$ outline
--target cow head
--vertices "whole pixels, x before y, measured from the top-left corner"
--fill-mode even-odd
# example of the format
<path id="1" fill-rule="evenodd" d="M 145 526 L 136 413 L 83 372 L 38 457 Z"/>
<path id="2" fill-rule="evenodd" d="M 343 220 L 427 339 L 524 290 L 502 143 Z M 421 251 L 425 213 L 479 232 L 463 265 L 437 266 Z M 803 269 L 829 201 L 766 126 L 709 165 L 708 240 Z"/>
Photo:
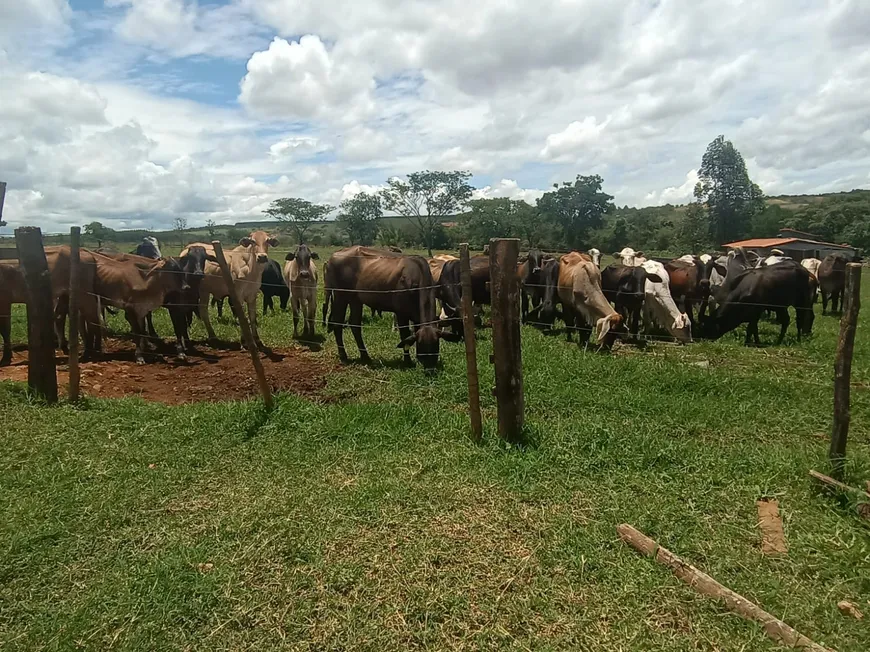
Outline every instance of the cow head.
<path id="1" fill-rule="evenodd" d="M 285 260 L 290 261 L 296 260 L 299 277 L 308 280 L 311 276 L 311 260 L 318 260 L 319 256 L 316 252 L 312 252 L 305 243 L 303 243 L 297 246 L 296 252 L 291 252 L 286 255 Z"/>
<path id="2" fill-rule="evenodd" d="M 254 231 L 248 237 L 242 238 L 239 242 L 240 246 L 247 248 L 251 248 L 256 257 L 256 263 L 265 264 L 268 259 L 268 248 L 277 246 L 279 242 L 277 238 L 269 236 L 265 231 Z"/>
<path id="3" fill-rule="evenodd" d="M 397 348 L 409 349 L 411 346 L 415 346 L 415 353 L 418 360 L 425 369 L 433 369 L 437 366 L 440 355 L 440 340 L 444 339 L 453 342 L 461 341 L 462 335 L 436 328 L 431 325 L 425 325 L 420 327 L 413 333 L 399 343 Z"/>
<path id="4" fill-rule="evenodd" d="M 623 317 L 618 313 L 614 312 L 613 314 L 601 318 L 596 322 L 595 329 L 596 340 L 599 345 L 605 348 L 611 348 L 618 334 L 624 331 Z"/>
<path id="5" fill-rule="evenodd" d="M 190 290 L 190 286 L 189 281 L 182 264 L 183 259 L 171 258 L 163 258 L 149 270 L 146 276 L 150 276 L 153 274 L 159 274 L 160 284 L 168 294 L 170 292 L 180 291 L 184 292 Z"/>
<path id="6" fill-rule="evenodd" d="M 636 251 L 629 247 L 625 247 L 619 252 L 614 252 L 613 257 L 619 260 L 623 265 L 630 266 L 635 266 L 640 265 L 643 261 L 644 253 L 641 251 Z"/>
<path id="7" fill-rule="evenodd" d="M 529 270 L 532 275 L 540 274 L 544 255 L 539 249 L 530 249 L 527 258 L 529 265 Z"/>
<path id="8" fill-rule="evenodd" d="M 598 267 L 600 268 L 601 252 L 596 248 L 592 248 L 587 251 L 587 254 L 592 258 L 592 262 Z"/>
<path id="9" fill-rule="evenodd" d="M 137 255 L 149 258 L 158 259 L 162 257 L 158 242 L 156 238 L 150 236 L 142 238 L 144 239 L 136 248 L 133 253 Z"/>
<path id="10" fill-rule="evenodd" d="M 189 286 L 195 286 L 204 275 L 204 270 L 206 261 L 217 263 L 217 258 L 213 255 L 207 253 L 205 248 L 201 246 L 195 245 L 188 248 L 187 253 L 177 260 L 183 272 L 186 280 Z"/>

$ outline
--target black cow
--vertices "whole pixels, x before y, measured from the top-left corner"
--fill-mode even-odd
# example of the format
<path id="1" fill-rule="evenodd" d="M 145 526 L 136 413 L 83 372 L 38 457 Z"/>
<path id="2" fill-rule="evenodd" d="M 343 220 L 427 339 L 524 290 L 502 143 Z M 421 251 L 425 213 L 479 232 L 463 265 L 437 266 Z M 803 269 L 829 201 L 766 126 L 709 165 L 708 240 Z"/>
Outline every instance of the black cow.
<path id="1" fill-rule="evenodd" d="M 745 342 L 748 347 L 751 338 L 759 346 L 758 321 L 763 311 L 770 310 L 776 313 L 781 330 L 777 343 L 781 345 L 790 322 L 788 307 L 795 306 L 798 339 L 811 333 L 814 318 L 813 299 L 816 289 L 816 283 L 811 274 L 797 263 L 793 261 L 775 265 L 746 270 L 730 283 L 730 289 L 724 296 L 714 318 L 706 324 L 705 329 L 708 335 L 717 338 L 743 324 L 748 323 Z"/>
<path id="2" fill-rule="evenodd" d="M 132 253 L 148 258 L 157 259 L 161 258 L 162 254 L 160 250 L 158 240 L 154 237 L 147 235 Z"/>
<path id="3" fill-rule="evenodd" d="M 615 262 L 601 271 L 601 285 L 605 296 L 614 306 L 617 312 L 621 314 L 629 328 L 629 332 L 636 336 L 639 331 L 639 323 L 645 296 L 645 283 L 648 278 L 653 282 L 663 282 L 657 274 L 650 274 L 641 266 L 626 266 Z"/>
<path id="4" fill-rule="evenodd" d="M 460 265 L 460 260 L 451 260 L 444 263 L 439 280 L 438 295 L 441 301 L 443 312 L 442 318 L 446 317 L 451 323 L 455 334 L 461 334 L 463 330 L 461 315 L 461 301 L 462 297 Z M 489 256 L 472 256 L 470 261 L 472 292 L 472 302 L 477 306 L 491 303 L 491 297 L 489 285 L 490 279 L 490 261 Z"/>
<path id="5" fill-rule="evenodd" d="M 557 316 L 561 316 L 558 309 L 559 297 L 558 293 L 559 271 L 559 261 L 551 258 L 544 258 L 541 264 L 541 269 L 539 276 L 541 286 L 540 302 L 528 312 L 527 317 L 536 326 L 552 328 Z"/>
<path id="6" fill-rule="evenodd" d="M 529 314 L 530 303 L 533 309 L 541 304 L 544 292 L 544 286 L 542 276 L 542 267 L 544 259 L 544 253 L 537 249 L 530 249 L 525 260 L 518 265 L 518 275 L 522 288 L 521 315 L 524 322 Z"/>
<path id="7" fill-rule="evenodd" d="M 283 277 L 281 265 L 273 259 L 269 259 L 264 269 L 261 282 L 261 290 L 263 294 L 263 315 L 265 316 L 270 308 L 274 314 L 273 297 L 279 297 L 281 311 L 285 311 L 290 297 L 290 290 Z"/>
<path id="8" fill-rule="evenodd" d="M 177 259 L 179 265 L 186 276 L 187 286 L 184 290 L 167 294 L 164 300 L 164 305 L 169 312 L 176 338 L 176 346 L 177 354 L 180 359 L 185 359 L 186 351 L 190 349 L 189 327 L 196 312 L 199 299 L 200 284 L 204 275 L 205 261 L 217 262 L 216 257 L 207 253 L 204 247 L 194 245 L 189 247 L 185 256 Z"/>
<path id="9" fill-rule="evenodd" d="M 823 309 L 822 314 L 826 315 L 829 299 L 831 303 L 831 312 L 836 313 L 838 308 L 842 309 L 842 299 L 845 288 L 845 275 L 848 258 L 841 254 L 837 253 L 826 256 L 819 266 L 818 271 L 818 280 L 820 292 L 822 296 Z"/>

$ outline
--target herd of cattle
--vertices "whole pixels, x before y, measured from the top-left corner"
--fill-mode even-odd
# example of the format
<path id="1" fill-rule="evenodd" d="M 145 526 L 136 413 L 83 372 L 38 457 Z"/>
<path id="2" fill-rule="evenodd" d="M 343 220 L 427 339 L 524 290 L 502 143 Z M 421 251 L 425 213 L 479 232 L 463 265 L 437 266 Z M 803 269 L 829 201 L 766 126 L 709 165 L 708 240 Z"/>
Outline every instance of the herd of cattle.
<path id="1" fill-rule="evenodd" d="M 798 339 L 811 332 L 817 293 L 821 292 L 824 315 L 829 303 L 835 312 L 844 290 L 846 258 L 836 255 L 797 262 L 780 254 L 762 258 L 738 248 L 724 256 L 690 255 L 668 260 L 643 257 L 643 253 L 626 248 L 614 254 L 617 262 L 600 270 L 601 252 L 595 249 L 552 257 L 534 248 L 520 259 L 516 273 L 522 288 L 521 316 L 525 322 L 552 331 L 558 318 L 566 324 L 569 340 L 575 331 L 586 344 L 591 336 L 599 347 L 610 348 L 617 337 L 643 333 L 650 336 L 662 332 L 684 344 L 697 337 L 716 338 L 746 323 L 746 344 L 759 343 L 758 322 L 764 311 L 774 312 L 781 327 L 780 344 L 790 323 L 788 308 L 795 308 Z M 391 249 L 354 246 L 337 251 L 323 265 L 323 323 L 334 335 L 341 360 L 347 359 L 342 330 L 349 325 L 363 361 L 370 359 L 362 337 L 363 309 L 394 314 L 406 363 L 411 361 L 410 348 L 424 367 L 437 366 L 440 340 L 456 341 L 462 338 L 460 265 L 456 256 L 440 255 L 430 259 Z M 203 321 L 210 341 L 216 339 L 209 315 L 209 299 L 220 309 L 229 291 L 210 243 L 191 243 L 176 257 L 162 257 L 157 240 L 146 237 L 133 253 L 82 249 L 78 291 L 85 357 L 102 351 L 104 310 L 123 309 L 135 339 L 137 363 L 144 364 L 144 353 L 157 336 L 149 315 L 160 306 L 167 307 L 173 326 L 178 357 L 183 358 L 190 347 L 189 328 L 195 314 Z M 257 296 L 264 292 L 264 314 L 278 296 L 282 310 L 291 302 L 295 336 L 302 320 L 304 337 L 314 336 L 319 277 L 315 254 L 303 243 L 286 256 L 283 268 L 267 254 L 279 241 L 262 231 L 254 231 L 225 255 L 239 302 L 246 307 L 254 339 L 259 347 Z M 45 247 L 55 306 L 55 326 L 58 345 L 67 350 L 65 327 L 68 305 L 71 254 L 69 246 Z M 5 343 L 0 365 L 11 363 L 11 304 L 27 302 L 26 280 L 17 264 L 0 263 L 0 332 Z M 471 257 L 472 300 L 476 310 L 490 302 L 489 256 Z"/>

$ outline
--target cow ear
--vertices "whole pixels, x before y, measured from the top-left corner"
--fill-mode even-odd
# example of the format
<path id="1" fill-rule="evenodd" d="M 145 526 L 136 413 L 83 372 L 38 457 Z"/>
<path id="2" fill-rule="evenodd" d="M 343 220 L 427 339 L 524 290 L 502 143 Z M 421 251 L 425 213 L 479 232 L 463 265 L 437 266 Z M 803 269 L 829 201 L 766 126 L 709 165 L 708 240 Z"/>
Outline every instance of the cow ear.
<path id="1" fill-rule="evenodd" d="M 285 261 L 291 261 L 295 259 L 295 253 L 293 252 L 289 252 L 285 257 Z"/>
<path id="2" fill-rule="evenodd" d="M 412 334 L 402 340 L 397 346 L 397 348 L 404 348 L 409 347 L 415 344 L 416 340 L 416 333 L 412 333 Z"/>
<path id="3" fill-rule="evenodd" d="M 311 258 L 315 260 L 319 260 L 319 255 L 315 252 L 312 251 L 310 254 Z"/>
<path id="4" fill-rule="evenodd" d="M 462 335 L 448 331 L 442 329 L 438 331 L 438 337 L 447 341 L 452 342 L 458 342 L 462 340 Z"/>
<path id="5" fill-rule="evenodd" d="M 270 237 L 266 242 L 271 247 L 276 247 L 280 244 L 278 239 L 274 237 Z"/>
<path id="6" fill-rule="evenodd" d="M 206 260 L 211 262 L 218 263 L 218 259 L 212 254 L 206 254 L 205 258 Z"/>
<path id="7" fill-rule="evenodd" d="M 248 237 L 244 237 L 239 240 L 239 245 L 244 247 L 248 247 L 254 244 L 254 240 Z"/>
<path id="8" fill-rule="evenodd" d="M 614 252 L 612 255 L 613 258 L 621 259 L 620 253 L 618 252 Z"/>
<path id="9" fill-rule="evenodd" d="M 611 321 L 609 317 L 601 317 L 596 323 L 595 332 L 596 330 L 596 339 L 598 344 L 602 343 L 605 337 L 609 331 L 611 327 Z"/>
<path id="10" fill-rule="evenodd" d="M 642 251 L 638 251 L 635 253 L 635 257 L 644 257 L 644 252 Z"/>
<path id="11" fill-rule="evenodd" d="M 647 273 L 646 278 L 652 282 L 655 283 L 662 283 L 663 281 L 662 277 L 657 274 L 653 273 Z"/>
<path id="12" fill-rule="evenodd" d="M 727 275 L 727 268 L 719 263 L 718 263 L 713 262 L 713 267 L 719 274 L 723 276 L 723 277 Z"/>

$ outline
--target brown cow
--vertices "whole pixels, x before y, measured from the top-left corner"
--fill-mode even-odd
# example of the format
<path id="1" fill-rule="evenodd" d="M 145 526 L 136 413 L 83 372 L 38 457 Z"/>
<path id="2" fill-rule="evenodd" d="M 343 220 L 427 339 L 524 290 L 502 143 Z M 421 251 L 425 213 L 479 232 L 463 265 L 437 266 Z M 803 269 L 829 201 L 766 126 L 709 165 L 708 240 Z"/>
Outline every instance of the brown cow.
<path id="1" fill-rule="evenodd" d="M 248 306 L 248 316 L 256 346 L 263 348 L 257 328 L 257 311 L 256 302 L 268 256 L 268 248 L 278 246 L 278 240 L 263 231 L 254 231 L 247 237 L 241 239 L 238 246 L 225 254 L 233 280 L 236 293 L 241 304 Z M 205 269 L 205 276 L 200 285 L 199 315 L 206 327 L 209 339 L 212 343 L 217 339 L 210 321 L 208 308 L 210 295 L 220 299 L 228 296 L 229 292 L 222 275 L 219 265 L 215 262 L 208 262 Z M 214 256 L 213 246 L 205 243 L 195 243 L 187 246 L 202 246 L 209 256 Z M 182 257 L 187 252 L 187 248 L 181 252 Z"/>
<path id="2" fill-rule="evenodd" d="M 624 329 L 622 316 L 614 310 L 603 294 L 600 271 L 589 256 L 575 251 L 564 255 L 560 259 L 558 287 L 558 293 L 563 306 L 564 317 L 568 328 L 568 335 L 570 340 L 572 328 L 579 328 L 581 317 L 587 325 L 594 325 L 597 343 L 606 349 L 612 346 L 618 332 Z M 592 329 L 584 329 L 586 342 Z M 579 343 L 584 343 L 582 336 Z"/>
<path id="3" fill-rule="evenodd" d="M 826 315 L 829 299 L 831 303 L 831 312 L 836 313 L 838 308 L 842 309 L 841 303 L 845 287 L 845 275 L 848 259 L 841 253 L 827 255 L 818 267 L 817 275 L 823 306 L 822 314 Z"/>
<path id="4" fill-rule="evenodd" d="M 5 263 L 0 263 L 0 334 L 3 340 L 3 353 L 0 359 L 0 366 L 5 366 L 11 363 L 12 353 L 10 336 L 11 330 L 11 307 L 13 303 L 26 303 L 26 285 L 22 270 L 17 263 Z"/>
<path id="5" fill-rule="evenodd" d="M 692 309 L 694 303 L 699 305 L 699 320 L 703 317 L 711 295 L 711 286 L 710 275 L 715 268 L 724 276 L 727 271 L 710 257 L 706 262 L 693 255 L 690 260 L 686 257 L 672 260 L 665 263 L 665 268 L 669 275 L 671 295 L 676 303 L 688 317 L 693 329 L 695 324 L 695 317 Z"/>
<path id="6" fill-rule="evenodd" d="M 401 338 L 398 348 L 404 348 L 404 362 L 411 363 L 409 348 L 415 344 L 416 356 L 423 366 L 432 369 L 438 364 L 441 337 L 452 341 L 455 337 L 437 328 L 435 305 L 435 290 L 427 260 L 420 256 L 408 256 L 362 246 L 354 246 L 334 253 L 324 267 L 324 286 L 327 296 L 333 297 L 328 329 L 334 332 L 341 361 L 348 360 L 343 340 L 343 332 L 348 306 L 350 310 L 350 326 L 363 362 L 369 362 L 370 358 L 363 341 L 361 328 L 363 307 L 367 305 L 373 309 L 395 313 Z M 409 322 L 413 322 L 414 333 L 410 333 Z"/>

